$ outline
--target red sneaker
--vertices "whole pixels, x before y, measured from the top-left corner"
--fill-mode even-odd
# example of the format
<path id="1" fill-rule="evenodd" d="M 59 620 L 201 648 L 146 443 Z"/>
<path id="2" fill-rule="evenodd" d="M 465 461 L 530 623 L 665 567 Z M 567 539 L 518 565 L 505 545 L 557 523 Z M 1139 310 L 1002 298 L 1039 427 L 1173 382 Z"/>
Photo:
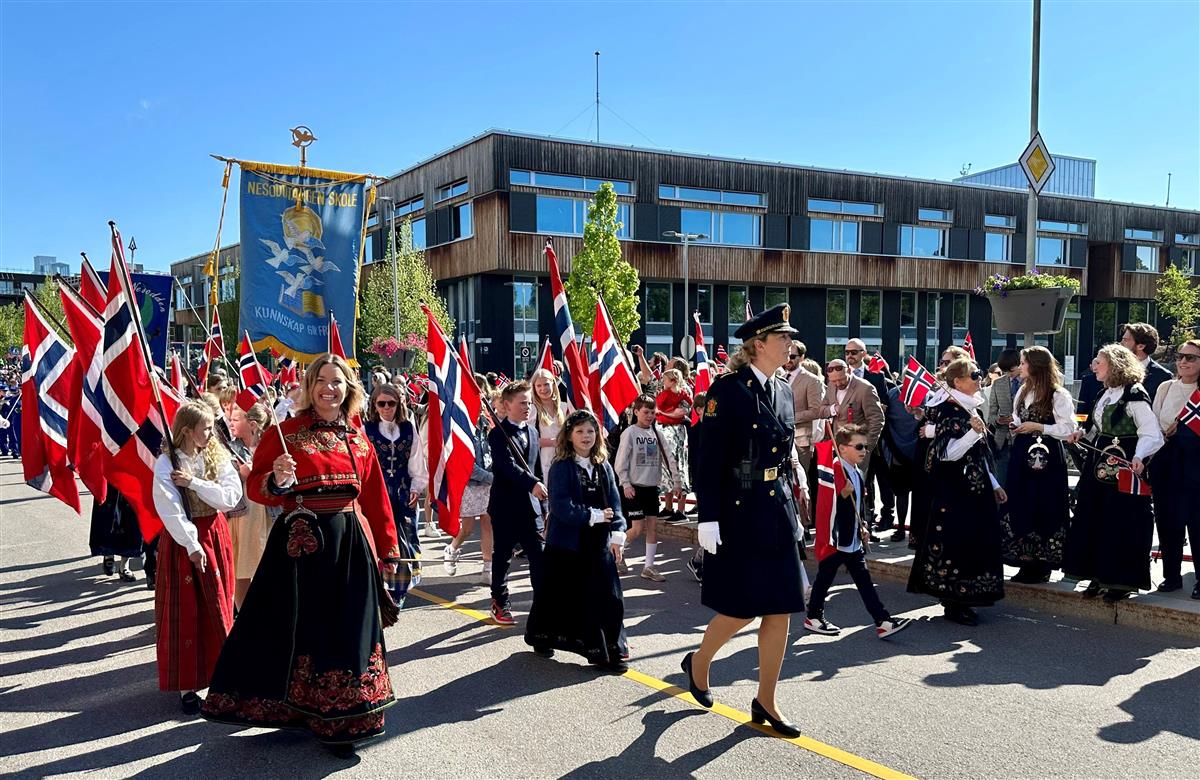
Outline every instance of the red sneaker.
<path id="1" fill-rule="evenodd" d="M 516 621 L 507 606 L 500 605 L 497 601 L 493 599 L 490 610 L 493 622 L 502 626 L 510 626 L 515 625 Z"/>

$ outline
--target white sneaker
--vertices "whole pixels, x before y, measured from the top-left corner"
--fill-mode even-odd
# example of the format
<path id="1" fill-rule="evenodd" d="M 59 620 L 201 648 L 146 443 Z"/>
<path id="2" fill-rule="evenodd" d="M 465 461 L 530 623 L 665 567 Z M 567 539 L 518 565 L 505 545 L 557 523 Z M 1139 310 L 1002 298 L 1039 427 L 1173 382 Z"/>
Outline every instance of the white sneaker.
<path id="1" fill-rule="evenodd" d="M 912 621 L 910 618 L 892 618 L 877 625 L 876 629 L 878 638 L 884 639 L 906 628 Z"/>
<path id="2" fill-rule="evenodd" d="M 443 559 L 443 568 L 447 575 L 454 576 L 457 574 L 457 567 L 458 561 L 461 555 L 461 548 L 455 549 L 452 545 L 447 544 L 444 550 Z"/>
<path id="3" fill-rule="evenodd" d="M 665 582 L 665 576 L 658 572 L 656 568 L 652 566 L 644 566 L 640 576 L 645 579 L 657 582 Z"/>
<path id="4" fill-rule="evenodd" d="M 427 522 L 425 528 L 425 537 L 437 539 L 441 536 L 440 530 L 433 522 Z"/>
<path id="5" fill-rule="evenodd" d="M 840 628 L 828 622 L 822 618 L 806 618 L 803 625 L 806 630 L 823 635 L 834 636 L 840 634 Z"/>
<path id="6" fill-rule="evenodd" d="M 482 570 L 480 574 L 479 581 L 482 584 L 491 586 L 492 577 L 492 562 L 484 562 Z"/>

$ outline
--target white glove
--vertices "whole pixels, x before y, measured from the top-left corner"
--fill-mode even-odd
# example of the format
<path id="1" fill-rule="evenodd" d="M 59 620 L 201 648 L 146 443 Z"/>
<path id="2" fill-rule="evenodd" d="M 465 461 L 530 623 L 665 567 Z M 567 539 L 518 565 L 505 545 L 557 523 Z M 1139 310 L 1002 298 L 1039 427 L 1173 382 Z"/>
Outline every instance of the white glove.
<path id="1" fill-rule="evenodd" d="M 714 521 L 699 523 L 697 527 L 698 542 L 703 549 L 710 554 L 716 555 L 718 546 L 722 543 L 719 527 L 719 523 Z"/>
<path id="2" fill-rule="evenodd" d="M 0 418 L 0 430 L 6 429 L 10 427 L 10 423 L 8 419 Z"/>
<path id="3" fill-rule="evenodd" d="M 924 428 L 924 432 L 925 438 L 930 439 L 935 438 L 936 434 L 936 429 L 935 425 L 931 424 L 927 424 L 923 426 Z"/>

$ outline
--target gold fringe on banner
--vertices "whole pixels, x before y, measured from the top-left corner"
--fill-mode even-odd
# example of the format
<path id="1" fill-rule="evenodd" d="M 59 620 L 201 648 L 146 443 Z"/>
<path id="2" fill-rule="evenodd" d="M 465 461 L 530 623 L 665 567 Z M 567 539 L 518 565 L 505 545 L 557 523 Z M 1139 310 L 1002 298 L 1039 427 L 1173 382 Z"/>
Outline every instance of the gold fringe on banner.
<path id="1" fill-rule="evenodd" d="M 358 272 L 356 276 L 356 285 L 361 287 L 363 262 L 365 251 L 365 245 L 369 215 L 377 199 L 377 190 L 376 186 L 371 186 L 368 194 L 367 203 L 363 213 L 363 218 L 360 236 L 360 251 L 357 264 Z M 355 331 L 357 336 L 357 324 L 360 317 L 360 297 L 358 289 L 356 289 L 355 300 L 356 305 L 355 318 Z M 392 305 L 398 305 L 397 301 Z"/>
<path id="2" fill-rule="evenodd" d="M 306 353 L 298 351 L 286 346 L 274 336 L 266 336 L 252 343 L 253 349 L 257 352 L 272 348 L 282 356 L 295 360 L 301 368 L 313 362 L 327 352 L 313 353 Z M 361 366 L 356 359 L 348 358 L 347 361 L 350 366 L 356 368 Z"/>
<path id="3" fill-rule="evenodd" d="M 239 160 L 226 160 L 239 164 L 243 170 L 271 174 L 313 177 L 330 179 L 338 182 L 353 181 L 364 181 L 369 178 L 374 178 L 367 174 L 358 174 L 305 167 Z"/>

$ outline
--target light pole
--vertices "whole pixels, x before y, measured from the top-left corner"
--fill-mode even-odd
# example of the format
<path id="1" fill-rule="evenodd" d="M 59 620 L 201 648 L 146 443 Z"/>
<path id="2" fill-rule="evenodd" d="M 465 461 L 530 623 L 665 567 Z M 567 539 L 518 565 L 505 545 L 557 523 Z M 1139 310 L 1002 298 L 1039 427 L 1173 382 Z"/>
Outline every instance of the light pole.
<path id="1" fill-rule="evenodd" d="M 1036 137 L 1038 132 L 1040 47 L 1041 0 L 1033 0 L 1033 13 L 1032 38 L 1030 140 Z M 1032 273 L 1036 266 L 1038 195 L 1031 183 L 1028 192 L 1027 215 L 1026 258 L 1025 266 L 1028 273 Z M 1024 343 L 1027 348 L 1035 345 L 1035 335 L 1028 331 L 1024 335 Z"/>
<path id="2" fill-rule="evenodd" d="M 683 248 L 683 275 L 684 279 L 683 292 L 684 324 L 683 330 L 684 334 L 683 338 L 686 340 L 688 336 L 688 325 L 689 269 L 688 248 L 691 241 L 708 239 L 708 234 L 671 231 L 664 231 L 662 236 L 681 240 Z"/>
<path id="3" fill-rule="evenodd" d="M 393 296 L 394 336 L 398 343 L 401 337 L 400 330 L 400 321 L 398 295 L 398 259 L 395 241 L 395 204 L 393 198 L 386 196 L 380 196 L 377 200 L 389 202 L 390 206 L 391 218 L 388 223 L 392 278 Z"/>

